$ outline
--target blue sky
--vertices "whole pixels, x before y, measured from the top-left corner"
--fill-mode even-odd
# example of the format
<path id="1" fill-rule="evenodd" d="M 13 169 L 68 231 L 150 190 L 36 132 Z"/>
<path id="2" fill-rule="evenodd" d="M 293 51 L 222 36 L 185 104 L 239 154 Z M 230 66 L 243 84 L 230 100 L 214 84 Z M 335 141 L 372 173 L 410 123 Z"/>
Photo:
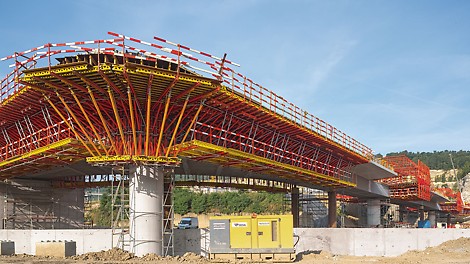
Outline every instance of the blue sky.
<path id="1" fill-rule="evenodd" d="M 107 38 L 106 31 L 114 31 L 150 41 L 154 35 L 217 55 L 228 54 L 228 58 L 241 64 L 240 72 L 357 139 L 378 153 L 386 153 L 396 151 L 470 150 L 470 1 L 398 1 L 366 1 L 360 0 L 340 1 L 136 1 L 3 1 L 0 19 L 0 57 L 46 43 Z M 6 63 L 0 63 L 0 72 L 3 76 L 8 70 Z"/>

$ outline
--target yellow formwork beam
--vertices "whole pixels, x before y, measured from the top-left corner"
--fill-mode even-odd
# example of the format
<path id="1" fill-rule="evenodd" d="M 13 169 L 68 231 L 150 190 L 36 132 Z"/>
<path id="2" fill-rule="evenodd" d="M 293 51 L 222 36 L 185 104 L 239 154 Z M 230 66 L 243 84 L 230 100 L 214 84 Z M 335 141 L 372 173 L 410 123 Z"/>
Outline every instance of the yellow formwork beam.
<path id="1" fill-rule="evenodd" d="M 129 65 L 124 70 L 124 65 L 118 64 L 111 65 L 105 64 L 101 64 L 100 67 L 96 66 L 90 66 L 87 62 L 82 62 L 74 65 L 67 66 L 65 65 L 57 65 L 51 67 L 51 72 L 64 74 L 65 73 L 71 73 L 75 71 L 79 71 L 82 73 L 95 73 L 99 71 L 99 70 L 104 71 L 123 72 L 125 70 L 127 73 L 140 75 L 143 76 L 153 75 L 167 79 L 172 79 L 176 78 L 176 72 L 150 67 L 142 66 L 137 64 L 133 64 Z M 215 87 L 212 79 L 197 76 L 193 75 L 187 75 L 183 73 L 180 73 L 179 81 L 182 81 L 194 83 L 199 82 L 203 85 Z M 34 69 L 25 71 L 23 79 L 27 81 L 35 77 L 49 76 L 50 72 L 49 69 L 39 70 Z"/>
<path id="2" fill-rule="evenodd" d="M 329 176 L 309 170 L 305 169 L 295 166 L 275 161 L 262 157 L 237 150 L 223 147 L 200 141 L 194 140 L 179 145 L 175 147 L 175 150 L 181 154 L 179 155 L 185 156 L 185 154 L 198 149 L 206 150 L 212 153 L 215 152 L 225 153 L 224 156 L 247 160 L 272 168 L 273 171 L 277 168 L 293 173 L 296 173 L 304 175 L 311 176 L 318 179 L 323 182 L 330 182 L 334 185 L 340 185 L 344 186 L 355 187 L 356 185 L 355 183 L 346 181 Z M 186 148 L 189 151 L 185 151 Z"/>
<path id="3" fill-rule="evenodd" d="M 140 162 L 159 163 L 164 164 L 172 164 L 176 165 L 180 163 L 181 161 L 182 160 L 177 157 L 154 156 L 142 156 L 122 155 L 118 155 L 114 156 L 105 156 L 87 157 L 86 160 L 89 163 L 95 163 L 118 162 L 125 162 L 129 161 Z"/>
<path id="4" fill-rule="evenodd" d="M 69 144 L 73 141 L 71 138 L 67 138 L 50 144 L 33 150 L 29 152 L 22 155 L 5 160 L 1 162 L 0 163 L 0 167 L 2 167 L 13 163 L 33 156 L 38 155 L 53 149 L 56 149 Z"/>
<path id="5" fill-rule="evenodd" d="M 35 69 L 27 70 L 23 71 L 24 75 L 25 76 L 21 78 L 25 80 L 26 81 L 34 81 L 33 77 L 51 76 L 50 75 L 51 72 L 57 73 L 70 73 L 74 71 L 84 71 L 89 70 L 89 64 L 85 62 L 78 62 L 71 65 L 66 64 L 64 65 L 59 65 L 53 66 L 51 67 L 51 71 L 49 71 L 49 68 L 45 68 L 41 70 L 37 69 Z"/>
<path id="6" fill-rule="evenodd" d="M 7 98 L 1 102 L 2 106 L 4 106 L 11 102 L 17 97 L 28 91 L 30 86 L 23 86 L 21 89 L 14 93 L 13 93 Z"/>

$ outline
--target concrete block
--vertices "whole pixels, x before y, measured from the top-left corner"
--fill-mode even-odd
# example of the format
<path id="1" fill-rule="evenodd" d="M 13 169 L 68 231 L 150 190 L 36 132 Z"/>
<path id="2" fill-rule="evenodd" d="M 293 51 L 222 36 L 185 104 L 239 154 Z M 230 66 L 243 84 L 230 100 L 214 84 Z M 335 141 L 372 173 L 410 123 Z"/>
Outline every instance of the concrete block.
<path id="1" fill-rule="evenodd" d="M 296 249 L 296 253 L 307 251 L 320 251 L 324 250 L 327 251 L 331 251 L 331 238 L 330 234 L 332 233 L 326 231 L 331 229 L 309 228 L 294 228 L 294 233 L 299 237 L 299 241 L 297 242 Z"/>
<path id="2" fill-rule="evenodd" d="M 39 256 L 64 257 L 72 256 L 76 255 L 76 242 L 74 241 L 42 241 L 40 242 L 36 242 L 36 255 Z"/>
<path id="3" fill-rule="evenodd" d="M 79 254 L 83 254 L 84 234 L 86 229 L 82 231 L 83 230 L 71 229 L 63 229 L 61 230 L 56 230 L 54 237 L 52 240 L 61 241 L 74 241 L 76 245 L 76 253 Z M 90 243 L 93 244 L 97 244 L 95 243 Z M 43 240 L 45 239 L 40 239 Z"/>
<path id="4" fill-rule="evenodd" d="M 0 241 L 0 255 L 11 255 L 15 254 L 15 245 L 14 241 Z"/>
<path id="5" fill-rule="evenodd" d="M 174 232 L 175 255 L 180 256 L 184 255 L 185 253 L 190 252 L 194 253 L 198 255 L 201 255 L 202 248 L 201 243 L 202 242 L 201 231 L 200 229 L 175 229 Z"/>
<path id="6" fill-rule="evenodd" d="M 361 228 L 353 230 L 355 234 L 354 237 L 354 255 L 359 256 L 382 256 L 385 250 L 385 244 L 384 229 L 380 228 Z"/>
<path id="7" fill-rule="evenodd" d="M 89 252 L 97 252 L 103 250 L 108 250 L 114 247 L 118 247 L 118 242 L 120 238 L 119 235 L 114 235 L 114 241 L 115 245 L 112 245 L 113 239 L 112 229 L 84 229 L 83 234 L 83 244 L 80 248 L 77 244 L 77 254 L 83 254 Z M 129 241 L 130 239 L 128 233 L 124 238 L 125 241 Z M 82 247 L 82 251 L 78 250 Z M 68 238 L 74 240 L 76 239 L 70 238 Z M 91 244 L 90 241 L 94 241 Z M 100 239 L 95 239 L 98 237 Z"/>
<path id="8" fill-rule="evenodd" d="M 352 228 L 330 228 L 325 231 L 330 235 L 330 239 L 331 243 L 329 247 L 329 252 L 334 252 L 339 255 L 347 255 L 354 251 L 356 239 L 355 241 L 354 233 L 356 229 Z"/>
<path id="9" fill-rule="evenodd" d="M 33 248 L 30 242 L 31 238 L 31 230 L 2 230 L 6 233 L 2 234 L 0 233 L 2 238 L 8 240 L 15 241 L 15 254 L 32 254 L 34 246 Z"/>
<path id="10" fill-rule="evenodd" d="M 417 231 L 424 230 L 422 229 L 408 229 L 392 228 L 384 229 L 384 252 L 379 256 L 387 256 L 387 257 L 400 255 L 408 251 L 418 249 Z"/>

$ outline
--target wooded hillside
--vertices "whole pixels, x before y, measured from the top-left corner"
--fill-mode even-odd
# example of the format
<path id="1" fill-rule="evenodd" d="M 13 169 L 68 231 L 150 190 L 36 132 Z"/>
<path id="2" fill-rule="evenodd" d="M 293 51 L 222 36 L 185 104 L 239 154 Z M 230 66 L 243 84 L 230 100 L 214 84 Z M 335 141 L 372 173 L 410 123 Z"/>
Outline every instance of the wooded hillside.
<path id="1" fill-rule="evenodd" d="M 458 177 L 461 178 L 466 175 L 470 172 L 470 151 L 452 151 L 444 150 L 446 151 L 422 152 L 410 152 L 406 151 L 386 154 L 388 156 L 395 155 L 404 154 L 417 163 L 418 159 L 425 163 L 430 169 L 434 169 L 436 170 L 440 169 L 444 170 L 448 170 L 452 169 L 452 165 L 450 155 L 451 153 L 455 168 L 459 170 Z"/>

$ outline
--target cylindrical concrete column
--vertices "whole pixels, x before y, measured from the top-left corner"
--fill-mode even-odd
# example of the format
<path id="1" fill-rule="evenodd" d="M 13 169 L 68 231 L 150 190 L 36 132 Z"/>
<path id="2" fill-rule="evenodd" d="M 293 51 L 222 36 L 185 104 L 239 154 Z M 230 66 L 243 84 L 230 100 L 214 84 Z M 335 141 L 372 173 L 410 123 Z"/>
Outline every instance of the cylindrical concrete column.
<path id="1" fill-rule="evenodd" d="M 297 187 L 293 187 L 291 191 L 291 210 L 293 217 L 293 224 L 294 228 L 300 227 L 298 226 L 300 225 L 299 218 L 299 188 Z"/>
<path id="2" fill-rule="evenodd" d="M 402 205 L 399 205 L 399 222 L 405 222 L 404 214 L 406 211 L 406 207 Z"/>
<path id="3" fill-rule="evenodd" d="M 131 248 L 136 256 L 142 256 L 149 253 L 154 253 L 158 255 L 163 255 L 163 219 L 162 215 L 163 209 L 164 183 L 164 178 L 163 168 L 153 165 L 134 165 L 129 167 L 129 173 L 130 183 L 129 187 L 130 197 L 130 224 Z"/>
<path id="4" fill-rule="evenodd" d="M 337 226 L 337 211 L 336 192 L 334 191 L 329 191 L 328 194 L 328 227 L 332 228 L 336 228 Z"/>
<path id="5" fill-rule="evenodd" d="M 428 219 L 430 223 L 431 227 L 431 228 L 435 228 L 437 224 L 436 221 L 436 212 L 434 211 L 429 211 L 428 214 Z"/>
<path id="6" fill-rule="evenodd" d="M 420 221 L 424 221 L 425 220 L 424 211 L 424 207 L 422 204 L 419 208 L 419 219 Z"/>
<path id="7" fill-rule="evenodd" d="M 380 200 L 376 199 L 372 200 L 367 200 L 367 225 L 370 227 L 376 227 L 380 226 L 381 222 L 380 202 Z"/>

